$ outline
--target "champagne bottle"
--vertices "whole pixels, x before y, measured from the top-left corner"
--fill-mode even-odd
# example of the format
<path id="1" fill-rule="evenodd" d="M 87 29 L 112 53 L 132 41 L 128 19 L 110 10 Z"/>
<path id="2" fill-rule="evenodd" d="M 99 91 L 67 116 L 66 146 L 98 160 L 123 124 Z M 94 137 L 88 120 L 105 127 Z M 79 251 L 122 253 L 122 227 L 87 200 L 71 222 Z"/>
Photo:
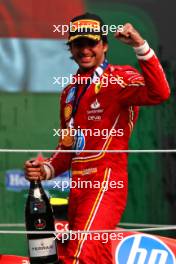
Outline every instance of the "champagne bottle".
<path id="1" fill-rule="evenodd" d="M 54 221 L 53 212 L 47 196 L 44 190 L 40 181 L 31 181 L 30 186 L 29 193 L 26 204 L 25 213 L 26 231 L 53 231 L 53 234 L 27 234 L 29 254 L 31 264 L 39 263 L 42 264 L 51 263 L 55 263 L 58 259 L 57 255 L 56 242 L 54 232 Z"/>

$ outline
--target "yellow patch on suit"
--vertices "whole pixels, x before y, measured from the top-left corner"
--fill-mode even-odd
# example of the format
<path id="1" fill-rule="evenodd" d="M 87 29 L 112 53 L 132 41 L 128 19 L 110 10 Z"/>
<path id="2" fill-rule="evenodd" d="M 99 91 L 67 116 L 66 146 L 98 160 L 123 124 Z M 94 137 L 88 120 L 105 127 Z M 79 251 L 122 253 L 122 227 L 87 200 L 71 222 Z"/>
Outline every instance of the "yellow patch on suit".
<path id="1" fill-rule="evenodd" d="M 66 121 L 70 119 L 72 112 L 72 106 L 73 105 L 69 104 L 65 106 L 67 107 L 64 108 L 64 116 Z"/>

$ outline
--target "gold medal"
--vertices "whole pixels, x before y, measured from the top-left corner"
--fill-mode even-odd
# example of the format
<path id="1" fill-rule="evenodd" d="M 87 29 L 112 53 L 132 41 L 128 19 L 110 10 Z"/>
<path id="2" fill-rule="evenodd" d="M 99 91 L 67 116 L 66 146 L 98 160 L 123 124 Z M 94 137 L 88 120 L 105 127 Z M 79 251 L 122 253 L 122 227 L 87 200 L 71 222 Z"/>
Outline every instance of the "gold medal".
<path id="1" fill-rule="evenodd" d="M 61 144 L 66 147 L 71 147 L 73 145 L 74 141 L 74 137 L 75 136 L 71 135 L 70 131 L 71 133 L 71 129 L 69 128 L 65 129 L 64 130 L 62 136 Z"/>

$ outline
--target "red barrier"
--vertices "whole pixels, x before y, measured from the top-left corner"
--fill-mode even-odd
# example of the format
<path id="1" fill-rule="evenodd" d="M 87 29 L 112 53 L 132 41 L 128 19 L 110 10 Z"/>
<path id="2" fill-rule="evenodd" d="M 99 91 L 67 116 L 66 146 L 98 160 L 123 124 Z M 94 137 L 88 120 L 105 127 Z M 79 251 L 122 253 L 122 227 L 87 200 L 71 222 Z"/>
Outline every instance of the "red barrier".
<path id="1" fill-rule="evenodd" d="M 30 264 L 29 259 L 30 258 L 20 256 L 10 255 L 0 255 L 0 264 Z"/>

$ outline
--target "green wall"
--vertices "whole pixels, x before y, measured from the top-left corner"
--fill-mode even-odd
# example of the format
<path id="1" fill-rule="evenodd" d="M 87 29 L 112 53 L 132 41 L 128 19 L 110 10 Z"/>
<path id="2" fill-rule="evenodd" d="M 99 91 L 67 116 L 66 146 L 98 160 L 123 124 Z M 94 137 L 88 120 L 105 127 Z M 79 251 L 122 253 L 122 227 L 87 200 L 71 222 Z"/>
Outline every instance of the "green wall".
<path id="1" fill-rule="evenodd" d="M 53 137 L 53 128 L 57 128 L 59 120 L 58 95 L 56 94 L 16 94 L 0 93 L 0 148 L 21 149 L 54 149 L 57 143 L 58 138 Z M 24 190 L 17 192 L 5 189 L 5 172 L 10 169 L 23 169 L 24 162 L 28 159 L 36 156 L 36 153 L 0 153 L 0 206 L 1 210 L 0 217 L 0 224 L 5 223 L 24 223 L 24 208 L 27 194 L 27 190 Z M 24 235 L 0 235 L 0 253 L 17 254 L 21 255 L 26 254 L 26 244 Z M 2 230 L 6 230 L 10 228 L 2 228 Z M 13 230 L 17 229 L 15 226 Z"/>

